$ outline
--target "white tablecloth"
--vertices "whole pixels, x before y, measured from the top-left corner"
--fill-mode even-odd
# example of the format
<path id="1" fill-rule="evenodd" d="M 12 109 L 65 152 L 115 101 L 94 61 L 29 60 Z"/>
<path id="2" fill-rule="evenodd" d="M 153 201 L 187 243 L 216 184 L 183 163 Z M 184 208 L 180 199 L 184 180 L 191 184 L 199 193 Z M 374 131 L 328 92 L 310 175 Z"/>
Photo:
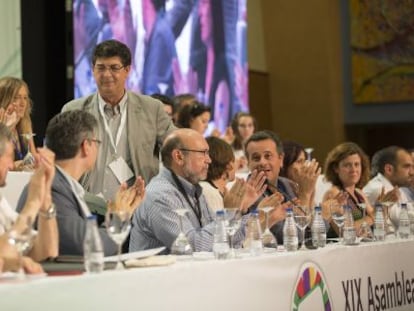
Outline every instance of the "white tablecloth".
<path id="1" fill-rule="evenodd" d="M 399 310 L 414 310 L 414 266 L 412 262 L 414 251 L 414 240 L 409 240 L 351 246 L 328 246 L 323 249 L 292 253 L 280 253 L 253 258 L 248 258 L 219 261 L 180 261 L 171 266 L 152 268 L 142 268 L 123 271 L 106 271 L 99 275 L 90 275 L 63 277 L 51 277 L 19 284 L 0 283 L 0 310 L 138 310 L 198 310 L 238 310 L 295 310 L 294 306 L 299 306 L 299 310 L 330 310 L 328 304 L 335 310 L 362 310 L 357 308 L 359 303 L 363 310 L 374 310 L 377 305 L 385 304 L 386 309 Z M 299 298 L 303 294 L 303 300 Z"/>

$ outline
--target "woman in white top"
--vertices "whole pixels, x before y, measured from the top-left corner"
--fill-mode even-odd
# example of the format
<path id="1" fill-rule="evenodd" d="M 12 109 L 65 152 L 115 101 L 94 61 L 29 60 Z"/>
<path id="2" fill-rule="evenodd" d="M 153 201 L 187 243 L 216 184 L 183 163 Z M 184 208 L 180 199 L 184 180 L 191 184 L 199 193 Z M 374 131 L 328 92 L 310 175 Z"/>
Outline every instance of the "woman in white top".
<path id="1" fill-rule="evenodd" d="M 263 193 L 266 188 L 265 183 L 266 179 L 263 172 L 259 173 L 255 172 L 250 176 L 249 181 L 235 178 L 235 158 L 231 146 L 223 140 L 217 137 L 209 137 L 206 139 L 209 146 L 209 154 L 212 162 L 209 166 L 206 180 L 200 183 L 203 189 L 203 193 L 207 201 L 209 207 L 214 211 L 228 207 L 237 207 L 245 212 Z M 236 180 L 230 189 L 231 190 L 227 190 L 227 183 Z"/>

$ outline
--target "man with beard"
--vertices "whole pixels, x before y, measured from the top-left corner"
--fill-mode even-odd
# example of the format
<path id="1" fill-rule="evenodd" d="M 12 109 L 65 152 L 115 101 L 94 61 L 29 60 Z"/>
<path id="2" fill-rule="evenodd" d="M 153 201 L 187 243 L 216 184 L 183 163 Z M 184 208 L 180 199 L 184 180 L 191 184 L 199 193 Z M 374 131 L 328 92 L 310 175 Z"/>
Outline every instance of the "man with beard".
<path id="1" fill-rule="evenodd" d="M 408 200 L 405 194 L 400 188 L 409 186 L 414 176 L 413 161 L 411 155 L 406 149 L 396 146 L 390 146 L 377 151 L 373 156 L 371 164 L 371 176 L 373 177 L 363 189 L 363 191 L 372 205 L 378 202 L 397 203 L 407 203 Z M 400 209 L 399 204 L 392 204 L 390 212 L 390 218 L 394 224 L 399 224 L 399 215 Z"/>
<path id="2" fill-rule="evenodd" d="M 202 135 L 192 129 L 179 129 L 169 135 L 162 146 L 161 155 L 164 166 L 158 175 L 151 180 L 146 189 L 146 196 L 139 210 L 135 212 L 133 218 L 130 243 L 130 251 L 149 249 L 162 246 L 167 248 L 166 253 L 169 253 L 172 245 L 180 232 L 179 217 L 175 210 L 183 208 L 188 211 L 182 218 L 182 229 L 194 251 L 212 251 L 215 226 L 213 213 L 208 206 L 199 182 L 206 179 L 208 167 L 211 162 L 209 155 L 209 146 Z M 236 234 L 234 238 L 235 243 L 241 242 L 244 237 L 244 226 L 248 217 L 243 217 L 241 229 Z"/>

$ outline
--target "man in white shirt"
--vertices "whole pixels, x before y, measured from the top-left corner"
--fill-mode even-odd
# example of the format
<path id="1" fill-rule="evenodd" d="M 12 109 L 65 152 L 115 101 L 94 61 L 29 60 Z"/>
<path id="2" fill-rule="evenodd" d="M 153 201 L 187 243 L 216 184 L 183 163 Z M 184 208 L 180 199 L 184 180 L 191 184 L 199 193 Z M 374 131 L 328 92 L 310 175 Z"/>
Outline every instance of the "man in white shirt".
<path id="1" fill-rule="evenodd" d="M 374 155 L 371 162 L 371 175 L 374 176 L 363 189 L 369 201 L 373 206 L 378 202 L 385 202 L 394 203 L 391 208 L 390 213 L 390 219 L 394 224 L 398 224 L 399 220 L 399 214 L 400 208 L 398 203 L 406 203 L 408 200 L 405 194 L 400 188 L 409 186 L 414 176 L 413 160 L 409 152 L 403 148 L 396 146 L 390 146 L 377 151 Z"/>

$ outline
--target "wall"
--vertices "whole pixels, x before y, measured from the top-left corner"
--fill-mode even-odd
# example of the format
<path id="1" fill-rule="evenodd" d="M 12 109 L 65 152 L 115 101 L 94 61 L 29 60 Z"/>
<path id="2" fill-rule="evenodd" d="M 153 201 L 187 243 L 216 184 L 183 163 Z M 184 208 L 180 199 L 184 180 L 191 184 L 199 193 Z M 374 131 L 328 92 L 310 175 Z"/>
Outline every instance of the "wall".
<path id="1" fill-rule="evenodd" d="M 263 49 L 265 53 L 265 61 L 249 58 L 250 64 L 259 67 L 265 64 L 268 78 L 269 103 L 261 102 L 255 102 L 256 97 L 255 92 L 266 92 L 266 84 L 262 84 L 264 88 L 251 89 L 250 106 L 260 105 L 267 106 L 260 110 L 265 114 L 257 115 L 259 122 L 271 116 L 271 129 L 277 132 L 284 139 L 295 140 L 309 147 L 315 147 L 314 155 L 322 162 L 327 152 L 335 145 L 344 140 L 341 61 L 340 16 L 338 1 L 324 0 L 305 1 L 301 0 L 261 0 L 259 1 L 249 1 L 251 10 L 252 4 L 259 6 L 252 10 L 255 17 L 262 15 Z M 249 20 L 249 55 L 262 55 L 254 51 L 261 44 L 253 35 L 260 27 L 257 22 Z M 256 85 L 257 74 L 251 71 L 250 82 Z M 259 14 L 254 10 L 261 10 Z"/>
<path id="2" fill-rule="evenodd" d="M 0 46 L 0 76 L 10 76 L 21 77 L 22 72 L 21 53 L 21 37 L 20 14 L 20 1 L 12 0 L 2 0 L 0 14 L 0 37 L 2 38 L 2 42 Z"/>

